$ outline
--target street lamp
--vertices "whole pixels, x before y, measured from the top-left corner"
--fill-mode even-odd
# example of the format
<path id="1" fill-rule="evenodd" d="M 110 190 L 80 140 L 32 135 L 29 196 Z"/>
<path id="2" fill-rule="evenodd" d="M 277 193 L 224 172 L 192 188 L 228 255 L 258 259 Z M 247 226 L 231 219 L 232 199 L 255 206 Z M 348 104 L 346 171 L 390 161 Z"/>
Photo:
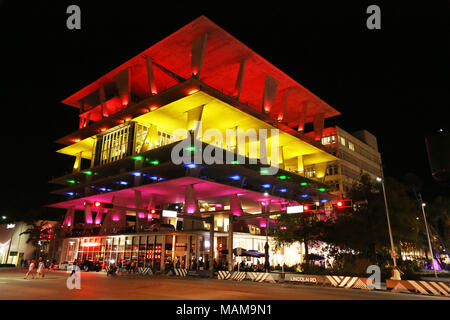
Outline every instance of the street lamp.
<path id="1" fill-rule="evenodd" d="M 418 194 L 418 200 L 420 201 L 426 229 L 429 247 L 431 258 L 431 260 L 433 267 L 435 277 L 438 278 L 436 268 L 434 262 L 434 258 L 431 244 L 428 226 L 426 218 L 425 209 L 424 209 L 426 205 L 422 200 L 421 194 L 419 192 Z"/>
<path id="2" fill-rule="evenodd" d="M 382 184 L 383 193 L 385 206 L 386 212 L 387 222 L 390 240 L 391 248 L 391 256 L 393 260 L 393 263 L 396 268 L 397 265 L 396 260 L 396 256 L 394 246 L 393 239 L 390 222 L 388 207 L 384 182 L 384 178 L 383 169 L 381 168 L 382 177 L 377 177 L 376 180 Z"/>

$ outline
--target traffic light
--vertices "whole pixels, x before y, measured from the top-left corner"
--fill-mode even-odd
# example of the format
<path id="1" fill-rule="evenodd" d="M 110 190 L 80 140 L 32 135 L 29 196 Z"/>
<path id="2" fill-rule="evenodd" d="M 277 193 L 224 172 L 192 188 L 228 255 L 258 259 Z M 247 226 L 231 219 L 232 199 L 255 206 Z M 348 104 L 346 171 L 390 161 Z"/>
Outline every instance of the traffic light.
<path id="1" fill-rule="evenodd" d="M 148 218 L 150 220 L 154 218 L 155 218 L 155 215 L 157 218 L 161 216 L 162 211 L 160 207 L 161 206 L 157 206 L 153 208 L 151 208 L 149 209 Z"/>
<path id="2" fill-rule="evenodd" d="M 303 206 L 303 210 L 304 212 L 313 211 L 317 210 L 317 205 L 315 204 L 304 204 Z"/>
<path id="3" fill-rule="evenodd" d="M 336 204 L 336 208 L 339 209 L 350 208 L 354 205 L 352 205 L 352 200 L 338 200 Z"/>
<path id="4" fill-rule="evenodd" d="M 97 208 L 112 208 L 115 206 L 111 203 L 102 202 L 98 201 L 94 201 L 93 206 Z"/>

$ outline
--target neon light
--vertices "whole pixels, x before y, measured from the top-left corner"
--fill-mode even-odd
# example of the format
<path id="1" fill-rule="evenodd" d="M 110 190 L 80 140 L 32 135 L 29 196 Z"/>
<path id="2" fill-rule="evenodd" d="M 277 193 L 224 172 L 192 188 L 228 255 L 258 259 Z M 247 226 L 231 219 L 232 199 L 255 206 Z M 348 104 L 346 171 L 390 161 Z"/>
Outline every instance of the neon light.
<path id="1" fill-rule="evenodd" d="M 301 182 L 300 184 L 301 186 L 305 186 L 310 185 L 306 182 Z"/>
<path id="2" fill-rule="evenodd" d="M 119 181 L 118 183 L 122 185 L 128 185 L 128 182 L 124 181 Z"/>
<path id="3" fill-rule="evenodd" d="M 192 90 L 188 91 L 188 95 L 194 94 L 195 93 L 199 91 L 198 89 L 190 89 Z"/>
<path id="4" fill-rule="evenodd" d="M 185 148 L 185 150 L 190 151 L 195 151 L 195 146 L 192 146 Z"/>
<path id="5" fill-rule="evenodd" d="M 82 140 L 78 138 L 76 138 L 72 140 L 74 143 L 80 142 Z"/>
<path id="6" fill-rule="evenodd" d="M 328 202 L 328 200 L 324 199 L 322 199 L 321 202 L 324 203 Z"/>
<path id="7" fill-rule="evenodd" d="M 287 179 L 287 176 L 283 175 L 282 175 L 278 177 L 280 178 L 279 179 L 283 180 Z"/>
<path id="8" fill-rule="evenodd" d="M 67 180 L 68 183 L 74 184 L 77 182 L 74 180 Z"/>
<path id="9" fill-rule="evenodd" d="M 159 161 L 157 160 L 152 160 L 154 161 L 150 161 L 149 163 L 154 165 L 158 165 L 159 163 Z"/>
<path id="10" fill-rule="evenodd" d="M 263 175 L 269 174 L 269 170 L 267 169 L 261 169 L 260 172 L 260 174 L 265 174 Z"/>
<path id="11" fill-rule="evenodd" d="M 238 175 L 235 175 L 228 177 L 233 180 L 239 180 L 242 178 Z"/>
<path id="12" fill-rule="evenodd" d="M 141 156 L 134 156 L 132 157 L 131 158 L 131 159 L 138 160 L 143 160 L 143 157 Z"/>
<path id="13" fill-rule="evenodd" d="M 283 188 L 284 189 L 280 189 L 279 191 L 285 193 L 283 192 L 287 192 L 287 189 Z"/>
<path id="14" fill-rule="evenodd" d="M 138 177 L 142 175 L 141 172 L 133 172 L 132 175 L 137 176 L 138 176 Z"/>
<path id="15" fill-rule="evenodd" d="M 90 170 L 82 172 L 87 175 L 92 175 L 92 171 L 88 171 Z"/>
<path id="16" fill-rule="evenodd" d="M 309 196 L 307 194 L 303 194 L 302 196 L 301 194 L 301 197 L 306 198 Z"/>
<path id="17" fill-rule="evenodd" d="M 189 168 L 196 168 L 196 164 L 190 163 L 192 164 L 186 164 L 185 166 Z"/>
<path id="18" fill-rule="evenodd" d="M 281 226 L 280 229 L 282 230 L 286 230 L 288 228 L 284 226 Z"/>
<path id="19" fill-rule="evenodd" d="M 151 108 L 150 106 L 150 111 L 153 111 L 159 108 L 158 106 L 152 106 Z"/>
<path id="20" fill-rule="evenodd" d="M 263 188 L 269 188 L 272 186 L 269 184 L 265 184 L 261 185 Z"/>
<path id="21" fill-rule="evenodd" d="M 239 164 L 239 161 L 235 160 L 230 163 L 232 164 Z"/>
<path id="22" fill-rule="evenodd" d="M 326 188 L 318 188 L 319 191 L 324 192 L 326 191 Z"/>

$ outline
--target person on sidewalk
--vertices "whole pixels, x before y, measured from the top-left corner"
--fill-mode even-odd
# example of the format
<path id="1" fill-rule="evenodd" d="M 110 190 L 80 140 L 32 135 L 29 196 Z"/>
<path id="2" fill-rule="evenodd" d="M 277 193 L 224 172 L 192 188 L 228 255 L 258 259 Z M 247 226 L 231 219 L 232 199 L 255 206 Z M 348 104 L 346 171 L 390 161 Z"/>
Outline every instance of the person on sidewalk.
<path id="1" fill-rule="evenodd" d="M 32 275 L 32 279 L 36 278 L 34 277 L 35 261 L 36 260 L 32 260 L 29 266 L 29 269 L 24 278 L 26 280 L 27 280 L 29 275 L 31 274 Z"/>
<path id="2" fill-rule="evenodd" d="M 37 271 L 37 278 L 43 278 L 45 277 L 44 272 L 45 265 L 43 261 L 42 262 L 42 257 L 40 257 L 39 260 Z"/>
<path id="3" fill-rule="evenodd" d="M 396 266 L 395 265 L 392 269 L 392 271 L 391 275 L 392 275 L 390 279 L 393 280 L 401 280 L 401 274 L 405 274 Z"/>

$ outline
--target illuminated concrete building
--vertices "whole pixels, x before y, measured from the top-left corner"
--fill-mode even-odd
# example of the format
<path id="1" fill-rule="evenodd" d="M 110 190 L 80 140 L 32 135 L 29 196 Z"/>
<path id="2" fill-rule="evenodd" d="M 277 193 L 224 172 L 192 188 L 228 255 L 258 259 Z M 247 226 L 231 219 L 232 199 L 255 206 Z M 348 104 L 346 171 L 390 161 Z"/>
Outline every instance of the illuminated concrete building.
<path id="1" fill-rule="evenodd" d="M 328 147 L 331 153 L 340 159 L 336 161 L 329 162 L 326 169 L 325 175 L 317 174 L 315 165 L 305 167 L 305 177 L 311 178 L 321 182 L 327 184 L 329 192 L 339 195 L 345 196 L 347 192 L 351 189 L 353 183 L 359 180 L 362 172 L 368 174 L 373 179 L 382 176 L 381 171 L 381 156 L 378 150 L 377 140 L 375 136 L 366 130 L 355 131 L 351 134 L 336 125 L 335 127 L 328 127 L 323 130 L 322 144 Z"/>
<path id="2" fill-rule="evenodd" d="M 194 259 L 210 260 L 210 247 L 214 247 L 214 259 L 230 259 L 231 255 L 221 252 L 232 246 L 263 251 L 266 238 L 276 226 L 273 220 L 260 214 L 285 212 L 287 206 L 318 203 L 317 212 L 325 215 L 331 212 L 324 207 L 338 198 L 328 192 L 326 184 L 304 176 L 305 168 L 314 165 L 317 177 L 324 176 L 327 166 L 338 160 L 322 142 L 324 120 L 340 113 L 208 19 L 202 16 L 64 100 L 63 103 L 79 109 L 79 129 L 56 141 L 64 146 L 58 152 L 74 157 L 73 173 L 50 181 L 62 187 L 53 193 L 67 196 L 67 200 L 49 205 L 67 210 L 62 226 L 65 235 L 61 245 L 60 260 L 84 259 L 105 261 L 134 260 L 141 266 L 152 266 L 157 269 L 164 269 L 166 263 L 178 259 L 185 267 Z M 171 154 L 181 141 L 191 141 L 180 150 L 194 155 L 208 149 L 233 160 L 227 164 L 189 162 L 174 164 Z M 258 134 L 257 141 L 225 139 L 227 131 L 238 132 L 254 129 Z M 205 135 L 209 129 L 218 129 L 224 139 L 211 139 Z M 314 129 L 311 137 L 302 133 L 306 123 L 313 123 Z M 268 164 L 260 158 L 262 145 L 268 149 Z M 275 148 L 276 144 L 270 129 L 279 129 L 279 146 Z M 277 175 L 268 175 L 269 169 L 279 165 Z M 270 131 L 265 143 L 259 129 Z M 185 134 L 173 133 L 178 129 L 190 130 Z"/>

